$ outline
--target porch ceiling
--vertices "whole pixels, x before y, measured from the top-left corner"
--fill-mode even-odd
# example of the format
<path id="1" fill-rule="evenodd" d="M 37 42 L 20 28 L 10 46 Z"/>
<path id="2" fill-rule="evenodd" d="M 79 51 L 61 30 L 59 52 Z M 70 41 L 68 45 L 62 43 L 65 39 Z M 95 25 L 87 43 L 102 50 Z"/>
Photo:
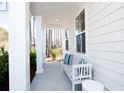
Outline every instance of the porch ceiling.
<path id="1" fill-rule="evenodd" d="M 33 15 L 43 16 L 44 20 L 45 18 L 46 25 L 54 25 L 52 26 L 56 25 L 59 26 L 63 26 L 67 24 L 71 16 L 78 5 L 80 3 L 76 2 L 78 3 L 74 2 L 32 2 L 30 3 L 31 9 L 31 11 Z"/>

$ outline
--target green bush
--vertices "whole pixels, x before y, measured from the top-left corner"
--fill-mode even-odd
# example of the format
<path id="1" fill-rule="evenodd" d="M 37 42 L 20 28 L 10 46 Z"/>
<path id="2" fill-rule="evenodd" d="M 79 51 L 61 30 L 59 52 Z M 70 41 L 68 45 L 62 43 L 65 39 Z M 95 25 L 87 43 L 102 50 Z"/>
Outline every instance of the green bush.
<path id="1" fill-rule="evenodd" d="M 55 60 L 59 55 L 59 53 L 58 49 L 52 49 L 51 55 L 52 55 L 53 60 Z"/>
<path id="2" fill-rule="evenodd" d="M 36 62 L 36 52 L 31 51 L 30 54 L 30 62 L 31 64 L 35 64 Z"/>
<path id="3" fill-rule="evenodd" d="M 8 52 L 4 50 L 3 46 L 1 49 L 0 47 L 0 85 L 2 85 L 8 78 Z"/>
<path id="4" fill-rule="evenodd" d="M 36 52 L 35 51 L 31 51 L 30 54 L 30 82 L 32 82 L 33 78 L 34 78 L 36 70 Z"/>
<path id="5" fill-rule="evenodd" d="M 9 71 L 8 66 L 8 55 L 9 57 L 7 50 L 6 52 L 4 48 L 0 48 L 0 86 L 2 86 L 6 81 L 7 80 L 9 79 L 8 72 L 9 74 L 8 69 Z M 32 52 L 31 50 L 30 55 L 30 63 L 32 64 L 36 64 L 36 52 Z"/>

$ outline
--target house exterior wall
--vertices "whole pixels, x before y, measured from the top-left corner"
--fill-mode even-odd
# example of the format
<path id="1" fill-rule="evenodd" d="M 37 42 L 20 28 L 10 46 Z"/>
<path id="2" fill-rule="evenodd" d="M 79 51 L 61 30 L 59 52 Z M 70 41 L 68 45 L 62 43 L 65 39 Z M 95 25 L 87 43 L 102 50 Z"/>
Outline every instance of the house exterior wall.
<path id="1" fill-rule="evenodd" d="M 110 3 L 81 3 L 77 8 L 71 20 L 68 25 L 69 31 L 69 51 L 65 51 L 65 52 L 69 52 L 74 54 L 75 55 L 74 60 L 74 62 L 79 62 L 75 60 L 79 60 L 80 58 L 84 58 L 87 62 L 91 62 L 93 65 L 94 72 L 93 77 L 94 79 L 99 81 L 103 83 L 108 90 L 124 90 L 124 46 L 124 4 L 122 3 L 114 3 L 108 2 Z M 86 35 L 86 52 L 85 54 L 76 52 L 76 43 L 75 24 L 75 19 L 78 15 L 85 7 L 85 17 L 86 25 L 85 29 Z"/>
<path id="2" fill-rule="evenodd" d="M 9 38 L 9 90 L 13 90 L 17 91 L 24 90 L 30 90 L 30 67 L 29 55 L 30 51 L 29 46 L 29 14 L 30 16 L 29 7 L 29 3 L 25 3 L 23 2 L 19 3 L 15 3 L 11 2 L 8 6 L 8 11 L 6 12 L 1 12 L 0 10 L 0 26 L 6 30 L 7 32 L 8 30 Z"/>

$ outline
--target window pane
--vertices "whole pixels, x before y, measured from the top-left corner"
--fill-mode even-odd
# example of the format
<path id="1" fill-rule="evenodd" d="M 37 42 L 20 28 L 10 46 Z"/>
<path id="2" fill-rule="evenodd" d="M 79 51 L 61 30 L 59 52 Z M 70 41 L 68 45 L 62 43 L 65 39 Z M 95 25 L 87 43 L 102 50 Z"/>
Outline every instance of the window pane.
<path id="1" fill-rule="evenodd" d="M 80 36 L 79 34 L 76 38 L 77 46 L 77 52 L 81 52 L 81 41 Z"/>
<path id="2" fill-rule="evenodd" d="M 82 52 L 85 53 L 85 33 L 83 33 L 81 34 L 82 38 Z"/>
<path id="3" fill-rule="evenodd" d="M 66 50 L 68 50 L 68 40 L 66 40 Z"/>

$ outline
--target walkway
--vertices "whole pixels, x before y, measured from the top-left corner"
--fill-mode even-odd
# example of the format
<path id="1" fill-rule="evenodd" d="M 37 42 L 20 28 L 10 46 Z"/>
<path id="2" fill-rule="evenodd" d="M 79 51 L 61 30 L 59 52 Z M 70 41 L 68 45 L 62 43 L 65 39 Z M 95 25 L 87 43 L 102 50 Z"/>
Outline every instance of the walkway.
<path id="1" fill-rule="evenodd" d="M 64 72 L 61 72 L 61 67 L 59 62 L 55 62 L 57 63 L 48 63 L 44 64 L 44 73 L 42 74 L 36 75 L 31 84 L 31 90 L 34 91 L 71 91 L 72 87 L 71 89 L 71 83 L 69 79 Z M 81 87 L 79 84 L 77 87 L 76 85 L 76 91 L 77 89 L 80 90 L 81 88 Z"/>

